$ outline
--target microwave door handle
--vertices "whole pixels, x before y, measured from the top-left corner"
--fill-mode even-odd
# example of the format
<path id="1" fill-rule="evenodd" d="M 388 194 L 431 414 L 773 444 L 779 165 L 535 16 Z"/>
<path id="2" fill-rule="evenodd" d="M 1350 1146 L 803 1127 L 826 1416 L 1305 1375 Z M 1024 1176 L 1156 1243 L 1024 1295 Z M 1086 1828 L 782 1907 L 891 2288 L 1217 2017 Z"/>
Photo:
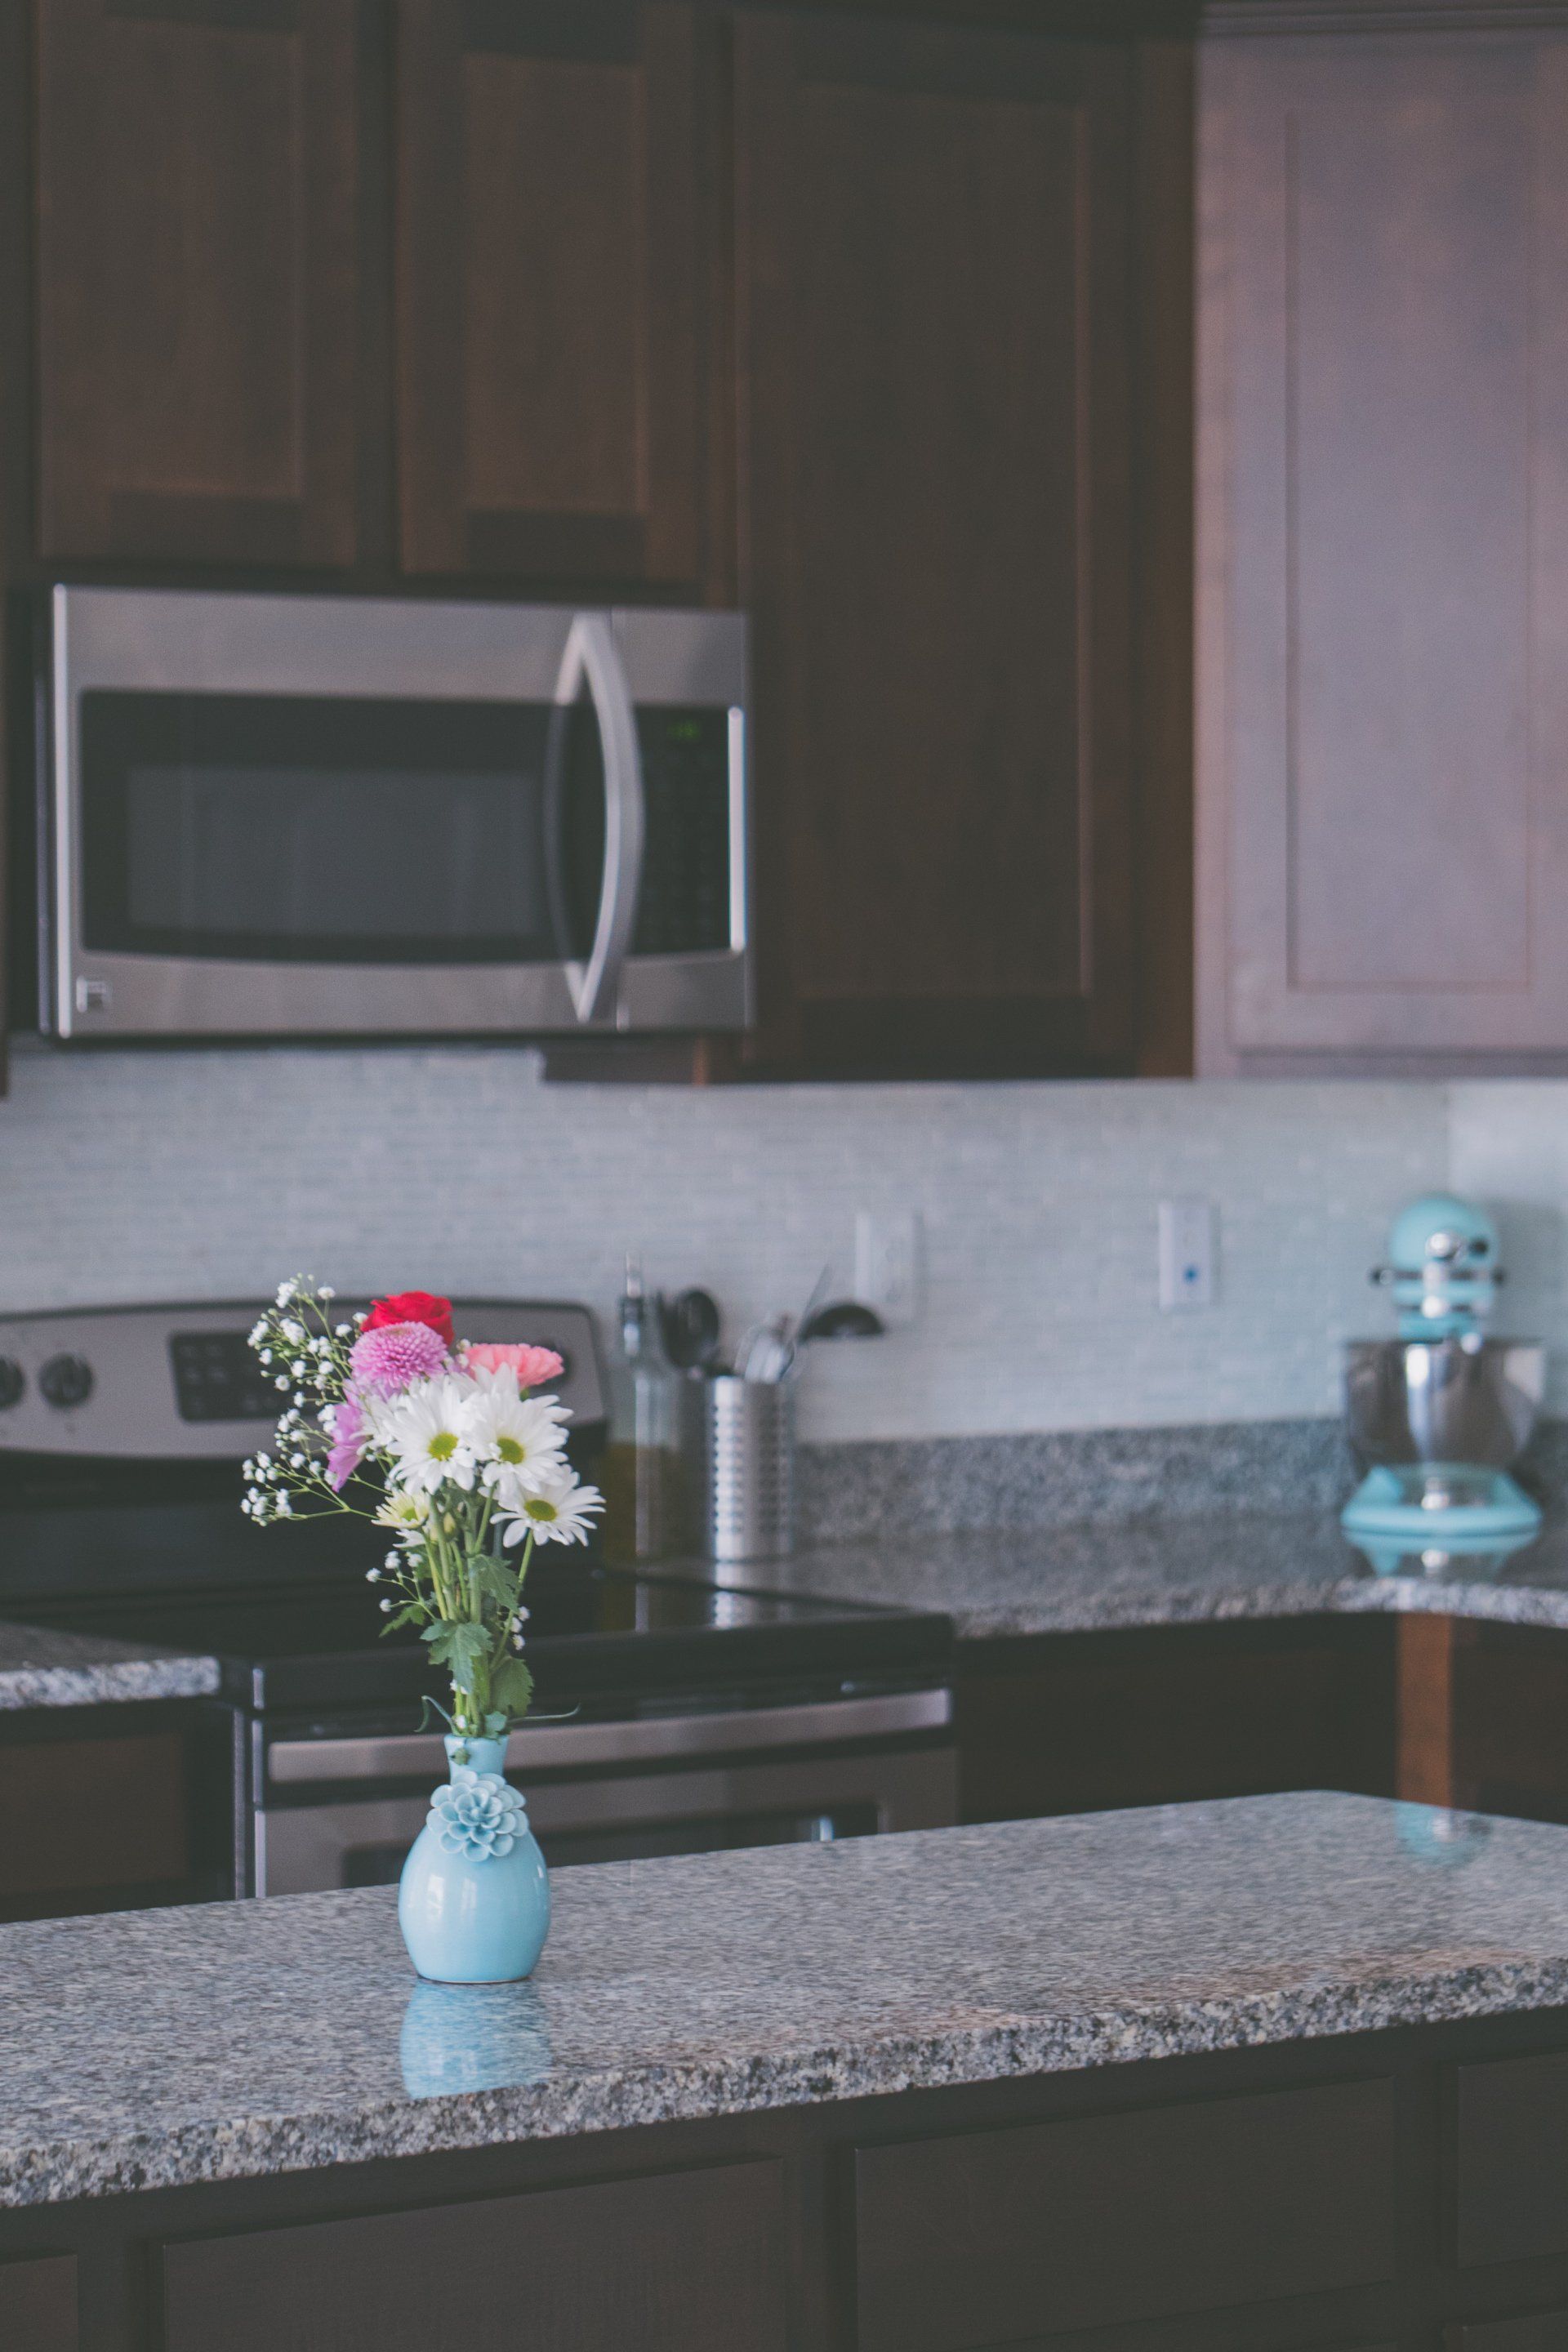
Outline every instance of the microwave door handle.
<path id="1" fill-rule="evenodd" d="M 646 798 L 635 711 L 628 682 L 607 616 L 580 613 L 574 617 L 564 651 L 554 699 L 559 707 L 574 703 L 585 678 L 600 735 L 605 801 L 605 869 L 594 940 L 586 963 L 568 962 L 565 972 L 579 1023 L 597 1022 L 613 1003 L 631 942 L 641 884 L 646 813 Z"/>

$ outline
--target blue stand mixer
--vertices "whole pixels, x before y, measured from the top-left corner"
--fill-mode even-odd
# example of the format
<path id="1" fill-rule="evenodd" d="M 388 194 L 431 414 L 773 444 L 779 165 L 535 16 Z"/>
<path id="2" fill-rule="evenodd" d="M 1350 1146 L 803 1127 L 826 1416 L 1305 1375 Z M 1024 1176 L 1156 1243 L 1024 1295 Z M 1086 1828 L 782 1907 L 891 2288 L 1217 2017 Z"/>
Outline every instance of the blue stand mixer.
<path id="1" fill-rule="evenodd" d="M 1435 1192 L 1411 1202 L 1393 1223 L 1387 1264 L 1373 1270 L 1373 1283 L 1392 1289 L 1399 1318 L 1397 1339 L 1352 1341 L 1346 1348 L 1345 1396 L 1349 1433 L 1366 1475 L 1342 1514 L 1343 1528 L 1380 1572 L 1436 1570 L 1460 1558 L 1500 1560 L 1535 1538 L 1542 1511 L 1507 1473 L 1531 1434 L 1544 1390 L 1545 1351 L 1539 1342 L 1487 1337 L 1482 1328 L 1502 1278 L 1497 1228 L 1483 1210 L 1453 1195 Z"/>

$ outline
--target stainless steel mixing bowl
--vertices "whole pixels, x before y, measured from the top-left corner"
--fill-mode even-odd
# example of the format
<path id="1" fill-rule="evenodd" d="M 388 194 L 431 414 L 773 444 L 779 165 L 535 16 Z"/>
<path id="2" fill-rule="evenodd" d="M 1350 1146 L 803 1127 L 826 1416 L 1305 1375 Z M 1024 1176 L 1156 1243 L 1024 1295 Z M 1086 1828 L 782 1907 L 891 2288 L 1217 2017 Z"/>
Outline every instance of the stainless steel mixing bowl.
<path id="1" fill-rule="evenodd" d="M 1522 1450 L 1533 1429 L 1544 1391 L 1546 1350 L 1536 1341 L 1469 1338 L 1424 1341 L 1395 1339 L 1352 1342 L 1346 1347 L 1345 1397 L 1349 1433 L 1365 1465 L 1422 1462 L 1470 1465 L 1506 1469 Z"/>

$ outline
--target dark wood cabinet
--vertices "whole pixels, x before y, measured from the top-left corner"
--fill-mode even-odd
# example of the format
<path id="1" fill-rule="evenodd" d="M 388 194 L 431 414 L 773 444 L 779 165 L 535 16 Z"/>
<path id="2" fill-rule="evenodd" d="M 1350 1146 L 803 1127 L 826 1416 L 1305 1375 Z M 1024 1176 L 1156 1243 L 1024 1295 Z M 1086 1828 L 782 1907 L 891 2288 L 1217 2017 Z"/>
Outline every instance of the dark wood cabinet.
<path id="1" fill-rule="evenodd" d="M 1187 932 L 1148 919 L 1181 856 L 1146 851 L 1185 825 L 1184 803 L 1167 793 L 1133 839 L 1133 767 L 1180 770 L 1182 561 L 1178 320 L 1184 307 L 1185 47 L 1022 29 L 1009 0 L 904 16 L 855 1 L 819 12 L 734 9 L 686 0 L 0 0 L 0 68 L 16 65 L 0 149 L 0 331 L 30 361 L 31 392 L 4 381 L 1 586 L 27 589 L 63 575 L 284 587 L 328 572 L 348 590 L 743 604 L 753 618 L 756 908 L 763 1032 L 744 1046 L 677 1057 L 689 1076 L 1021 1075 L 1133 1068 L 1158 942 Z M 1131 634 L 1157 612 L 1161 650 L 1135 675 Z M 1179 1066 L 1181 1021 L 1162 1016 L 1152 1067 Z M 1138 431 L 1163 370 L 1163 439 Z M 615 1073 L 614 1048 L 572 1074 Z M 1159 595 L 1146 557 L 1166 548 Z"/>
<path id="2" fill-rule="evenodd" d="M 864 2149 L 857 2157 L 856 2231 L 860 2352 L 955 2352 L 1096 2327 L 1372 2284 L 1395 2273 L 1394 2084 L 1375 2080 Z"/>
<path id="3" fill-rule="evenodd" d="M 736 189 L 743 600 L 755 614 L 755 749 L 765 1052 L 817 1074 L 1042 1071 L 1125 1063 L 1132 1049 L 1129 809 L 1128 52 L 997 31 L 757 12 L 737 20 Z"/>
<path id="4" fill-rule="evenodd" d="M 1455 2070 L 1455 2259 L 1462 2267 L 1568 2254 L 1568 2058 L 1554 2054 L 1460 2066 Z"/>
<path id="5" fill-rule="evenodd" d="M 220 1899 L 233 1893 L 232 1723 L 225 1709 L 175 1700 L 0 1713 L 0 1922 Z"/>
<path id="6" fill-rule="evenodd" d="M 713 242 L 711 80 L 693 5 L 672 0 L 399 0 L 395 154 L 401 551 L 406 572 L 665 588 L 699 597 L 711 559 L 707 503 L 712 377 L 709 258 Z"/>
<path id="7" fill-rule="evenodd" d="M 43 557 L 345 567 L 355 551 L 356 89 L 353 0 L 41 0 L 37 16 L 37 539 Z"/>
<path id="8" fill-rule="evenodd" d="M 957 1691 L 963 1815 L 970 1821 L 1019 1818 L 1324 1787 L 1387 1795 L 1394 1787 L 1395 1620 L 1336 1616 L 1274 1623 L 1182 1626 L 964 1644 Z"/>
<path id="9" fill-rule="evenodd" d="M 785 2352 L 787 2338 L 782 2255 L 782 2167 L 760 2161 L 165 2245 L 163 2251 L 163 2352 L 429 2352 L 432 2346 L 528 2344 L 552 2352 Z"/>
<path id="10" fill-rule="evenodd" d="M 1478 38 L 1486 11 L 1282 9 L 1266 3 L 1215 11 L 1240 37 L 1215 40 L 1203 58 L 1200 442 L 1199 1060 L 1205 1073 L 1563 1066 L 1568 1056 L 1568 854 L 1561 792 L 1568 724 L 1557 656 L 1568 609 L 1568 38 L 1550 10 L 1520 12 Z M 1319 37 L 1268 37 L 1314 13 L 1338 20 Z"/>
<path id="11" fill-rule="evenodd" d="M 79 2352 L 77 2260 L 69 2254 L 0 2263 L 0 2344 L 20 2352 Z"/>

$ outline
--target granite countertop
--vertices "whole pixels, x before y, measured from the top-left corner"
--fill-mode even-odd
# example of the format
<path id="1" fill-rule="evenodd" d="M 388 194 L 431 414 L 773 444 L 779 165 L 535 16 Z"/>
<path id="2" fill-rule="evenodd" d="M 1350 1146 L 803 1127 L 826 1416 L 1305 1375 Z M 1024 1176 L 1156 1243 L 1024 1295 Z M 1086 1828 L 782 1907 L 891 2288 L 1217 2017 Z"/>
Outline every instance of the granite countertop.
<path id="1" fill-rule="evenodd" d="M 1568 2004 L 1568 1829 L 1307 1793 L 565 1871 L 555 1874 L 555 1927 L 533 1980 L 515 1987 L 439 1988 L 416 1980 L 402 1949 L 392 1888 L 21 1925 L 0 1929 L 0 2202 L 16 2205 L 788 2105 Z"/>
<path id="2" fill-rule="evenodd" d="M 658 1573 L 721 1580 L 747 1589 L 938 1610 L 950 1615 L 961 1640 L 1318 1613 L 1431 1612 L 1568 1631 L 1568 1524 L 1552 1524 L 1535 1544 L 1489 1572 L 1479 1563 L 1418 1575 L 1376 1576 L 1346 1540 L 1332 1515 L 1225 1513 L 959 1533 L 895 1532 L 850 1543 L 804 1548 L 790 1559 L 719 1570 L 707 1559 L 668 1563 Z M 85 1634 L 0 1623 L 0 1710 L 205 1696 L 220 1687 L 217 1660 Z"/>
<path id="3" fill-rule="evenodd" d="M 1225 1513 L 1121 1522 L 1087 1522 L 1048 1529 L 889 1534 L 879 1538 L 804 1549 L 789 1559 L 719 1570 L 705 1562 L 688 1570 L 756 1589 L 943 1611 L 963 1640 L 1241 1619 L 1268 1619 L 1321 1612 L 1434 1612 L 1568 1630 L 1568 1527 L 1551 1524 L 1536 1542 L 1495 1570 L 1477 1561 L 1421 1574 L 1376 1575 L 1344 1538 L 1333 1516 Z"/>
<path id="4" fill-rule="evenodd" d="M 0 1622 L 0 1711 L 84 1706 L 114 1702 L 196 1697 L 213 1694 L 219 1689 L 220 1671 L 216 1658 L 168 1652 L 155 1647 L 64 1631 Z"/>

